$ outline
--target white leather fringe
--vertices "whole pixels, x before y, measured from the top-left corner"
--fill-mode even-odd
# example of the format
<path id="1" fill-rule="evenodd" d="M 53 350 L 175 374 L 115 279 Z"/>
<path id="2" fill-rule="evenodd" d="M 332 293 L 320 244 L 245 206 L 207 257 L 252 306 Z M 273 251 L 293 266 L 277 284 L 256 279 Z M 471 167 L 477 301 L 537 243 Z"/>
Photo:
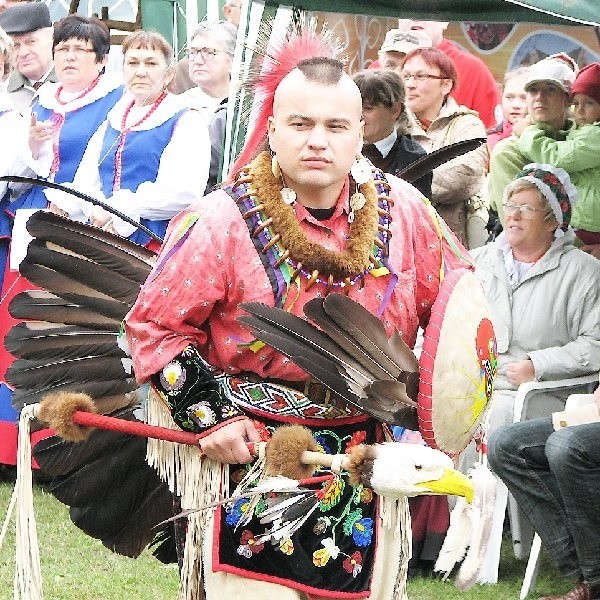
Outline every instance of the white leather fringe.
<path id="1" fill-rule="evenodd" d="M 202 457 L 200 448 L 159 440 L 149 439 L 147 447 L 147 463 L 155 468 L 160 478 L 166 482 L 172 492 L 181 497 L 181 506 L 183 510 L 198 508 L 228 495 L 228 466 Z M 201 548 L 203 533 L 207 526 L 212 508 L 189 515 L 178 600 L 203 600 Z M 156 392 L 150 389 L 147 406 L 147 419 L 149 424 L 174 429 L 178 429 L 168 409 Z"/>

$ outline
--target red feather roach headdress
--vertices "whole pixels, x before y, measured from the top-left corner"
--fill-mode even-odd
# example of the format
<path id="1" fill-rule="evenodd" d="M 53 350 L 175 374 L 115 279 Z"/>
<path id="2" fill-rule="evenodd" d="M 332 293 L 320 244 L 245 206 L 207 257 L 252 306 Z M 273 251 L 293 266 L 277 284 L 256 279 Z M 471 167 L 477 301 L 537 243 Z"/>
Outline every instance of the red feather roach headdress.
<path id="1" fill-rule="evenodd" d="M 249 80 L 248 88 L 254 92 L 255 99 L 259 104 L 255 119 L 248 132 L 243 149 L 231 169 L 231 179 L 243 167 L 253 160 L 261 147 L 266 142 L 268 130 L 268 118 L 272 116 L 275 91 L 285 76 L 295 69 L 302 60 L 319 57 L 324 57 L 342 60 L 342 47 L 340 43 L 325 26 L 317 33 L 316 19 L 311 19 L 307 22 L 301 19 L 290 26 L 292 27 L 285 35 L 274 41 L 272 33 L 272 22 L 265 26 L 269 29 L 260 36 L 258 45 L 264 48 L 255 48 L 254 52 L 264 57 L 258 74 Z"/>

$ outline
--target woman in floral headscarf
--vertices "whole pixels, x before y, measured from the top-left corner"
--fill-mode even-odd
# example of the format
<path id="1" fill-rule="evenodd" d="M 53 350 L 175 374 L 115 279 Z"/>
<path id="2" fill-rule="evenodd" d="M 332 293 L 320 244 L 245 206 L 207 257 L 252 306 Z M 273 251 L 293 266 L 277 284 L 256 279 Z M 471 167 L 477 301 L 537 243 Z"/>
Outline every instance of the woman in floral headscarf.
<path id="1" fill-rule="evenodd" d="M 503 202 L 506 218 L 504 231 L 495 242 L 473 252 L 477 274 L 481 280 L 491 308 L 498 345 L 498 369 L 489 423 L 492 429 L 512 421 L 514 392 L 519 385 L 528 381 L 553 380 L 589 374 L 600 370 L 600 266 L 597 260 L 574 247 L 575 235 L 569 224 L 576 191 L 565 171 L 548 165 L 529 164 L 505 190 Z M 558 390 L 544 390 L 539 397 L 529 400 L 528 418 L 562 409 L 566 397 L 574 390 L 562 388 Z"/>
<path id="2" fill-rule="evenodd" d="M 493 324 L 497 340 L 498 364 L 492 399 L 488 416 L 488 434 L 502 426 L 513 422 L 514 400 L 518 386 L 524 382 L 557 380 L 591 374 L 600 370 L 600 262 L 574 246 L 575 234 L 569 225 L 572 209 L 577 193 L 566 171 L 546 164 L 528 164 L 505 189 L 503 199 L 505 222 L 504 232 L 494 242 L 472 252 L 478 276 L 490 305 Z M 571 393 L 589 391 L 580 387 L 545 389 L 529 393 L 524 418 L 531 419 L 564 409 L 566 399 Z M 493 580 L 492 562 L 499 559 L 500 546 L 491 537 L 487 546 L 485 579 Z M 507 496 L 505 484 L 497 480 L 494 503 L 504 503 Z M 526 545 L 527 534 L 523 530 L 517 534 L 519 518 L 511 521 L 514 542 L 517 538 Z M 474 459 L 474 451 L 470 448 L 461 456 L 462 469 L 467 469 Z M 497 518 L 504 520 L 504 513 L 497 505 L 492 530 L 500 528 Z"/>

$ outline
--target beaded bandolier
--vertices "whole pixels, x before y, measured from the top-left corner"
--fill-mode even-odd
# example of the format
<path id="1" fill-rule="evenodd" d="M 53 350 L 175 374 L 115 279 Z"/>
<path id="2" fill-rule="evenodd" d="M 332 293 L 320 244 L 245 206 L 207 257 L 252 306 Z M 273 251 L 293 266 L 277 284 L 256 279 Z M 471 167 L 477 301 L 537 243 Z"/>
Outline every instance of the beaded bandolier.
<path id="1" fill-rule="evenodd" d="M 326 286 L 326 291 L 347 292 L 351 286 L 360 285 L 367 274 L 378 276 L 390 273 L 384 261 L 389 251 L 390 230 L 389 187 L 382 172 L 373 168 L 373 182 L 362 186 L 367 201 L 351 224 L 347 249 L 342 252 L 332 252 L 315 243 L 309 241 L 301 229 L 290 205 L 282 203 L 279 194 L 280 184 L 270 172 L 270 156 L 265 152 L 259 156 L 248 170 L 244 170 L 236 182 L 224 189 L 235 201 L 247 225 L 251 237 L 272 285 L 276 306 L 284 306 L 287 291 L 294 282 L 309 289 L 316 282 Z"/>

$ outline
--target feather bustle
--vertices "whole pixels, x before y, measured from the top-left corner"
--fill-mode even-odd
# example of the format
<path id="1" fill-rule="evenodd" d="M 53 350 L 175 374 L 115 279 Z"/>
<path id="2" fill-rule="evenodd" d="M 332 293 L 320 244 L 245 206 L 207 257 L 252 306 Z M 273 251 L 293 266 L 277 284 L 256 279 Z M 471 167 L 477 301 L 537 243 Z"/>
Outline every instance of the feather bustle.
<path id="1" fill-rule="evenodd" d="M 16 319 L 27 319 L 41 322 L 88 327 L 106 331 L 119 331 L 120 324 L 122 319 L 98 314 L 93 309 L 45 291 L 32 290 L 19 293 L 11 301 L 9 305 L 9 314 Z"/>
<path id="2" fill-rule="evenodd" d="M 85 247 L 94 246 L 105 255 L 111 248 L 118 252 L 119 258 L 115 267 L 134 260 L 141 269 L 145 262 L 148 266 L 148 273 L 155 258 L 155 253 L 120 236 L 89 225 L 83 224 L 50 212 L 38 211 L 29 218 L 26 226 L 29 233 L 36 239 L 52 241 L 60 245 L 64 244 L 70 234 L 75 238 L 79 239 L 81 244 Z"/>
<path id="3" fill-rule="evenodd" d="M 81 255 L 66 251 L 60 247 L 37 240 L 33 240 L 29 245 L 26 260 L 31 263 L 42 266 L 59 273 L 75 281 L 85 281 L 90 288 L 107 296 L 131 306 L 137 297 L 139 282 L 124 277 L 112 269 L 96 263 Z M 94 276 L 89 276 L 92 271 Z"/>

